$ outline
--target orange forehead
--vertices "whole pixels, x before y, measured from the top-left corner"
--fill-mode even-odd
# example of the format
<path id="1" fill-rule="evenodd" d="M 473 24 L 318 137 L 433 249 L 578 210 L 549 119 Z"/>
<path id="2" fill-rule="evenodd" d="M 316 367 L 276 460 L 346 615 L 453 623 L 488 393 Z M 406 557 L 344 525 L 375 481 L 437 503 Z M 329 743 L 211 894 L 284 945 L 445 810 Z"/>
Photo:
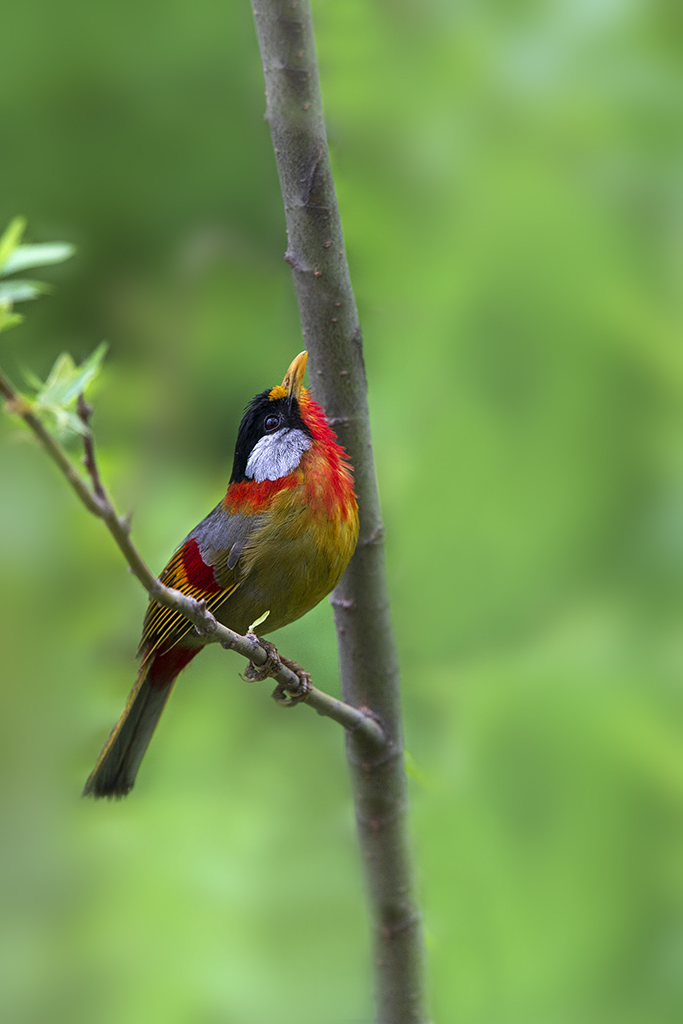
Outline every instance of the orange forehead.
<path id="1" fill-rule="evenodd" d="M 270 390 L 268 394 L 269 401 L 273 401 L 289 397 L 289 391 L 282 385 L 277 385 Z M 309 400 L 309 389 L 301 387 L 298 399 L 300 407 L 305 406 Z"/>

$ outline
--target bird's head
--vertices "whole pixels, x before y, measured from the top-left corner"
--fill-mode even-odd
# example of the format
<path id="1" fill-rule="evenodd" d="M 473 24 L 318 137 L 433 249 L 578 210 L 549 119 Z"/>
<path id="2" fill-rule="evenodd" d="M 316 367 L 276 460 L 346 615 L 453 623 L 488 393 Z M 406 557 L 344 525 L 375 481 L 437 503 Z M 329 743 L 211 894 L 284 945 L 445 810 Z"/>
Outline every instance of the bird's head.
<path id="1" fill-rule="evenodd" d="M 295 358 L 289 367 L 282 384 L 267 390 L 256 396 L 247 407 L 239 428 L 230 484 L 253 479 L 257 484 L 267 480 L 273 481 L 286 476 L 298 467 L 303 455 L 316 442 L 322 424 L 328 430 L 322 409 L 310 396 L 302 384 L 308 355 L 305 350 Z"/>

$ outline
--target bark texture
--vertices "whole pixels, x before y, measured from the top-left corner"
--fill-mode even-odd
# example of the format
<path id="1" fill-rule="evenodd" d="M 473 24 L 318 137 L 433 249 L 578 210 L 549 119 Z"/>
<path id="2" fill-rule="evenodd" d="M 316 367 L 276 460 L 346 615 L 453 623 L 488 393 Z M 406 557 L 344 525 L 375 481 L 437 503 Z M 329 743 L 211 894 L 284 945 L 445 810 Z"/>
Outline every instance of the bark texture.
<path id="1" fill-rule="evenodd" d="M 309 0 L 252 0 L 265 80 L 266 118 L 270 126 L 285 209 L 288 243 L 285 258 L 291 266 L 305 344 L 308 350 L 311 386 L 353 462 L 360 513 L 360 536 L 357 550 L 332 600 L 338 634 L 344 702 L 358 708 L 367 708 L 378 717 L 388 741 L 380 750 L 358 734 L 347 734 L 347 751 L 353 787 L 358 830 L 373 920 L 377 1024 L 425 1024 L 427 1015 L 425 1004 L 423 939 L 416 898 L 407 827 L 406 781 L 403 758 L 398 663 L 390 619 L 383 546 L 384 531 L 377 489 L 369 419 L 361 331 L 345 253 L 343 235 L 329 159 Z"/>

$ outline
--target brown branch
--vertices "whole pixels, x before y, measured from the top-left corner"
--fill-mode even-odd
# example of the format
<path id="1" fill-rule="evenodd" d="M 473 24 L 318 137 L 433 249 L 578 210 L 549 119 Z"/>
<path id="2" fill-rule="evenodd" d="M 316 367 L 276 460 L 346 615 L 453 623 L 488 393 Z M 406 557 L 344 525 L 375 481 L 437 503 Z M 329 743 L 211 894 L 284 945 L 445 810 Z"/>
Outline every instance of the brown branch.
<path id="1" fill-rule="evenodd" d="M 339 640 L 343 698 L 350 706 L 370 708 L 382 723 L 390 742 L 387 749 L 370 751 L 361 733 L 347 735 L 347 749 L 374 930 L 375 954 L 374 961 L 378 1024 L 423 1024 L 427 1019 L 424 978 L 424 950 L 409 848 L 405 771 L 403 761 L 398 661 L 391 626 L 384 562 L 383 527 L 374 467 L 361 332 L 345 254 L 344 241 L 329 158 L 309 0 L 252 0 L 265 81 L 266 107 L 283 198 L 287 232 L 286 259 L 291 268 L 309 362 L 312 387 L 351 458 L 360 510 L 360 539 L 356 552 L 332 599 Z"/>
<path id="2" fill-rule="evenodd" d="M 100 477 L 90 425 L 91 410 L 81 394 L 78 404 L 78 414 L 89 432 L 84 435 L 84 463 L 92 484 L 92 491 L 77 471 L 65 451 L 31 410 L 29 403 L 17 392 L 9 378 L 0 370 L 0 393 L 7 401 L 7 411 L 22 418 L 66 478 L 80 500 L 89 511 L 105 523 L 133 573 L 154 601 L 167 608 L 178 611 L 193 624 L 198 634 L 209 643 L 218 643 L 224 648 L 236 651 L 256 666 L 268 668 L 262 677 L 272 677 L 278 683 L 273 696 L 289 695 L 292 703 L 305 702 L 320 714 L 332 719 L 348 730 L 361 734 L 371 746 L 380 748 L 385 742 L 381 727 L 373 716 L 346 704 L 317 689 L 282 662 L 276 652 L 269 654 L 255 634 L 240 635 L 218 622 L 208 609 L 204 601 L 197 601 L 175 589 L 164 586 L 148 567 L 130 538 L 130 525 L 127 518 L 118 516 Z"/>
<path id="3" fill-rule="evenodd" d="M 94 494 L 103 502 L 107 502 L 107 496 L 101 480 L 95 454 L 93 437 L 90 422 L 93 411 L 93 407 L 86 402 L 84 394 L 80 393 L 78 398 L 77 411 L 87 433 L 83 434 L 84 454 L 84 465 L 91 480 Z"/>

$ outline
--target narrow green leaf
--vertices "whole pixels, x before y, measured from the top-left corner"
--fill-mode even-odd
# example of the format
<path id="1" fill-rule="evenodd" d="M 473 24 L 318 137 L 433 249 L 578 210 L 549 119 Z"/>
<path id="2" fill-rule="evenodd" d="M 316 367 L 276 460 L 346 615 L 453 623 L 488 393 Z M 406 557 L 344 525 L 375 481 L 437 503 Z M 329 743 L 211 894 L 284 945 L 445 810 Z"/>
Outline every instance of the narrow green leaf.
<path id="1" fill-rule="evenodd" d="M 22 322 L 24 318 L 20 314 L 12 313 L 10 304 L 0 303 L 0 332 L 8 329 Z"/>
<path id="2" fill-rule="evenodd" d="M 76 372 L 69 384 L 64 401 L 67 403 L 76 398 L 80 393 L 84 391 L 100 371 L 108 346 L 107 342 L 102 342 L 94 351 L 76 370 Z"/>
<path id="3" fill-rule="evenodd" d="M 14 279 L 16 280 L 0 282 L 0 303 L 4 303 L 24 301 L 34 299 L 40 295 L 51 290 L 50 286 L 44 283 L 25 279 Z"/>
<path id="4" fill-rule="evenodd" d="M 251 624 L 248 628 L 248 632 L 253 632 L 257 626 L 261 624 L 267 619 L 270 614 L 270 610 L 267 610 Z"/>
<path id="5" fill-rule="evenodd" d="M 38 382 L 38 389 L 35 398 L 36 404 L 44 410 L 66 409 L 91 382 L 99 372 L 108 345 L 103 342 L 96 349 L 80 366 L 76 366 L 71 356 L 67 353 L 62 353 L 55 362 L 45 383 Z"/>
<path id="6" fill-rule="evenodd" d="M 83 422 L 77 414 L 61 407 L 55 407 L 52 411 L 55 417 L 56 423 L 56 428 L 59 435 L 64 438 L 74 434 L 87 435 L 90 433 L 89 428 Z"/>
<path id="7" fill-rule="evenodd" d="M 53 243 L 18 245 L 10 254 L 4 263 L 0 265 L 0 276 L 5 276 L 26 269 L 59 263 L 71 258 L 77 249 L 70 243 L 60 242 Z"/>
<path id="8" fill-rule="evenodd" d="M 23 370 L 26 381 L 37 390 L 31 401 L 34 411 L 49 422 L 49 427 L 61 440 L 68 441 L 74 434 L 85 435 L 89 434 L 89 429 L 75 412 L 75 403 L 78 395 L 85 390 L 99 372 L 108 346 L 104 342 L 78 367 L 69 353 L 62 353 L 56 360 L 44 384 L 29 370 Z"/>
<path id="9" fill-rule="evenodd" d="M 428 789 L 432 786 L 431 780 L 427 773 L 422 770 L 411 753 L 407 750 L 404 750 L 404 763 L 406 774 L 408 777 L 420 785 Z"/>
<path id="10" fill-rule="evenodd" d="M 76 369 L 73 359 L 68 353 L 62 353 L 55 361 L 46 381 L 39 390 L 36 396 L 37 403 L 44 407 L 64 404 L 66 392 L 73 377 Z"/>
<path id="11" fill-rule="evenodd" d="M 18 246 L 26 226 L 26 220 L 22 217 L 17 217 L 12 220 L 3 234 L 0 238 L 0 271 L 12 253 Z"/>

